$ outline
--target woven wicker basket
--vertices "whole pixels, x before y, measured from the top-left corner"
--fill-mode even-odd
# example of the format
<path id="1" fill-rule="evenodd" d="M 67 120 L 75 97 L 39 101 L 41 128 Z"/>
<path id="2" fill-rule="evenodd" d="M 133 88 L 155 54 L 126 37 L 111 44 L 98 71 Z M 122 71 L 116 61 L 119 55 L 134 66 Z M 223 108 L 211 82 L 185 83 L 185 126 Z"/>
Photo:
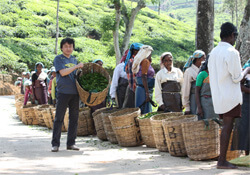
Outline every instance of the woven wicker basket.
<path id="1" fill-rule="evenodd" d="M 18 99 L 15 103 L 16 108 L 16 112 L 20 120 L 22 121 L 22 111 L 23 101 L 19 100 L 18 102 Z"/>
<path id="2" fill-rule="evenodd" d="M 94 121 L 95 128 L 97 135 L 97 137 L 101 140 L 106 141 L 107 139 L 106 133 L 105 132 L 103 123 L 102 119 L 102 115 L 101 113 L 108 110 L 108 108 L 104 107 L 105 108 L 101 108 L 97 110 L 93 113 L 92 114 Z"/>
<path id="3" fill-rule="evenodd" d="M 102 67 L 94 63 L 86 63 L 82 66 L 84 67 L 80 70 L 82 70 L 79 76 L 80 77 L 84 74 L 97 72 L 98 73 L 102 74 L 105 78 L 106 77 L 109 83 L 107 87 L 101 92 L 95 93 L 94 92 L 90 94 L 89 92 L 84 90 L 80 85 L 78 81 L 76 81 L 77 90 L 78 90 L 80 98 L 82 101 L 84 103 L 89 106 L 95 106 L 102 103 L 105 99 L 109 90 L 109 88 L 111 80 L 109 73 Z"/>
<path id="4" fill-rule="evenodd" d="M 38 122 L 35 116 L 34 111 L 34 107 L 37 105 L 26 105 L 21 108 L 22 112 L 22 122 L 27 125 L 38 125 Z"/>
<path id="5" fill-rule="evenodd" d="M 240 157 L 240 150 L 231 150 L 232 141 L 233 137 L 233 130 L 230 137 L 227 153 L 226 158 L 227 161 L 229 161 L 236 158 Z M 221 135 L 221 128 L 219 131 L 219 135 Z"/>
<path id="6" fill-rule="evenodd" d="M 164 152 L 168 152 L 168 148 L 165 136 L 164 131 L 162 124 L 162 120 L 172 117 L 177 117 L 183 114 L 180 112 L 173 112 L 171 113 L 165 113 L 156 115 L 150 118 L 151 126 L 152 124 L 152 129 L 156 146 L 156 148 L 160 151 Z"/>
<path id="7" fill-rule="evenodd" d="M 115 132 L 118 143 L 121 146 L 127 147 L 134 146 L 138 146 L 143 144 L 140 132 L 139 125 L 137 118 L 140 114 L 141 112 L 139 108 L 126 108 L 128 109 L 123 109 L 117 112 L 115 112 L 109 115 L 109 118 L 111 122 L 114 133 Z"/>
<path id="8" fill-rule="evenodd" d="M 52 129 L 53 121 L 52 120 L 52 116 L 50 110 L 50 108 L 44 108 L 44 109 L 40 111 L 43 117 L 45 123 L 48 129 Z"/>
<path id="9" fill-rule="evenodd" d="M 151 118 L 140 119 L 138 116 L 139 125 L 142 138 L 143 141 L 146 146 L 152 148 L 156 148 L 156 146 L 153 133 L 152 129 L 152 125 L 150 119 Z M 163 112 L 159 112 L 157 113 L 161 113 Z"/>
<path id="10" fill-rule="evenodd" d="M 38 106 L 34 108 L 35 114 L 36 117 L 40 126 L 47 126 L 45 123 L 44 118 L 41 112 L 43 110 L 48 110 L 46 109 L 50 107 L 50 105 L 38 105 Z"/>
<path id="11" fill-rule="evenodd" d="M 118 143 L 115 133 L 113 130 L 110 119 L 109 120 L 109 115 L 122 109 L 114 108 L 112 110 L 104 111 L 101 113 L 102 117 L 103 124 L 105 133 L 106 133 L 107 138 L 111 143 L 116 144 Z"/>
<path id="12" fill-rule="evenodd" d="M 193 160 L 205 160 L 214 158 L 218 157 L 219 153 L 219 125 L 215 122 L 211 120 L 209 120 L 209 128 L 205 128 L 205 126 L 204 121 L 199 121 L 182 123 L 182 130 L 184 142 L 188 157 Z"/>
<path id="13" fill-rule="evenodd" d="M 90 108 L 86 107 L 87 108 L 83 108 L 79 110 L 79 115 L 77 131 L 77 135 L 80 136 L 84 136 L 93 135 L 95 132 L 94 122 L 92 116 L 91 117 L 91 112 Z"/>
<path id="14" fill-rule="evenodd" d="M 182 115 L 182 116 L 170 118 L 163 120 L 162 123 L 164 129 L 165 137 L 167 142 L 169 153 L 173 156 L 187 156 L 187 152 L 186 151 L 184 142 L 183 137 L 181 124 L 185 122 L 194 121 L 198 121 L 198 116 L 194 115 Z"/>

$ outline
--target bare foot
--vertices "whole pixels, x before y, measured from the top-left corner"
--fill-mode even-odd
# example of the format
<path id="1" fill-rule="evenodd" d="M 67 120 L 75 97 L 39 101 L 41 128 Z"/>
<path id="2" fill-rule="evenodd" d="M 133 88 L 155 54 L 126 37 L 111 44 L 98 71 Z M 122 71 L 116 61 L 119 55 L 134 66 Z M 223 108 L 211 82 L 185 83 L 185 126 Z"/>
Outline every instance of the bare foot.
<path id="1" fill-rule="evenodd" d="M 238 169 L 238 167 L 234 165 L 233 165 L 227 161 L 221 162 L 218 161 L 217 165 L 217 169 Z"/>

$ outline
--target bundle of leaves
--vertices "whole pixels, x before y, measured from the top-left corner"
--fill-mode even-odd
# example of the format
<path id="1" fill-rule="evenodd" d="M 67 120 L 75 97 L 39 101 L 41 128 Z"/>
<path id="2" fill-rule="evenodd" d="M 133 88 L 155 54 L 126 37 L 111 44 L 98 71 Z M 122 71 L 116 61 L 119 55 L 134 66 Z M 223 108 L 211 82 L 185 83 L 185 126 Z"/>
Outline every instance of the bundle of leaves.
<path id="1" fill-rule="evenodd" d="M 88 73 L 81 76 L 78 81 L 81 86 L 85 91 L 92 92 L 100 92 L 104 90 L 108 85 L 108 80 L 104 76 L 99 73 L 93 72 L 95 73 Z"/>
<path id="2" fill-rule="evenodd" d="M 155 115 L 160 114 L 157 112 L 151 112 L 149 113 L 148 113 L 139 117 L 139 119 L 145 119 L 150 118 Z"/>

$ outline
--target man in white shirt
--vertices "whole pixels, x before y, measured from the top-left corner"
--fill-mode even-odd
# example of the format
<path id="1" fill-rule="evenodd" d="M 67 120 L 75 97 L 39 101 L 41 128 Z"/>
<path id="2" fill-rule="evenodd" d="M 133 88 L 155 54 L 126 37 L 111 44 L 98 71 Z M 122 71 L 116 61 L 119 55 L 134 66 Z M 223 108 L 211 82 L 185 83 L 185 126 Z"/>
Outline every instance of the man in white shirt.
<path id="1" fill-rule="evenodd" d="M 235 118 L 241 117 L 241 112 L 242 96 L 240 86 L 240 82 L 249 72 L 250 74 L 250 69 L 245 69 L 242 73 L 242 69 L 240 61 L 239 53 L 233 46 L 235 43 L 238 34 L 237 29 L 233 24 L 228 22 L 223 24 L 222 23 L 220 36 L 221 42 L 211 52 L 208 64 L 209 76 L 213 102 L 215 113 L 219 115 L 222 120 L 223 118 L 223 126 L 221 134 L 220 143 L 220 156 L 218 160 L 217 167 L 219 169 L 236 169 L 237 167 L 233 165 L 226 161 L 226 155 L 230 137 L 232 131 L 234 119 Z"/>

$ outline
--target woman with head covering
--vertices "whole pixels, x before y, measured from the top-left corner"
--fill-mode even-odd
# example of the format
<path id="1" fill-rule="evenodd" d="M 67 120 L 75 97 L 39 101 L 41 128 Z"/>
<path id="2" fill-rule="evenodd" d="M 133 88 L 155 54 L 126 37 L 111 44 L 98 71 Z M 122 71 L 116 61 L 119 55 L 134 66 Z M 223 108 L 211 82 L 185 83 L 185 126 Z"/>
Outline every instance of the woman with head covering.
<path id="1" fill-rule="evenodd" d="M 196 78 L 198 74 L 200 69 L 201 63 L 205 60 L 206 56 L 204 52 L 200 50 L 196 50 L 193 55 L 194 56 L 190 57 L 184 67 L 184 80 L 182 90 L 182 103 L 185 108 L 185 114 L 196 114 L 197 108 L 196 102 L 195 99 L 195 92 L 196 82 Z"/>
<path id="2" fill-rule="evenodd" d="M 181 70 L 180 69 L 173 66 L 173 57 L 171 53 L 170 52 L 166 52 L 161 55 L 160 61 L 161 59 L 161 65 L 162 69 L 156 74 L 155 83 L 155 97 L 156 101 L 159 105 L 159 107 L 158 111 L 173 112 L 181 112 L 182 110 L 181 95 L 181 86 L 183 82 L 183 74 Z"/>
<path id="3" fill-rule="evenodd" d="M 126 58 L 124 64 L 125 62 L 124 69 L 126 72 L 128 80 L 128 86 L 126 90 L 126 94 L 125 99 L 123 104 L 123 108 L 134 108 L 135 106 L 135 90 L 136 86 L 135 75 L 132 71 L 132 67 L 134 58 L 137 54 L 140 49 L 143 45 L 144 44 L 138 43 L 132 43 L 130 47 Z"/>
<path id="4" fill-rule="evenodd" d="M 218 118 L 219 116 L 214 112 L 214 108 L 213 106 L 211 93 L 209 79 L 209 74 L 207 65 L 208 63 L 209 55 L 208 55 L 205 62 L 204 62 L 196 79 L 196 86 L 195 93 L 197 108 L 197 112 L 199 119 L 207 119 Z"/>
<path id="5" fill-rule="evenodd" d="M 34 99 L 38 101 L 38 104 L 47 104 L 48 99 L 47 94 L 47 74 L 41 71 L 44 66 L 41 62 L 37 62 L 35 66 L 35 72 L 37 72 L 32 75 L 32 88 L 34 96 Z"/>
<path id="6" fill-rule="evenodd" d="M 103 61 L 100 59 L 94 59 L 96 60 L 92 61 L 92 63 L 95 63 L 99 65 L 99 66 L 103 66 Z"/>
<path id="7" fill-rule="evenodd" d="M 137 55 L 135 56 L 134 61 L 132 67 L 132 71 L 136 76 L 136 80 L 135 101 L 135 105 L 136 107 L 140 107 L 141 111 L 141 114 L 146 114 L 144 113 L 152 112 L 152 107 L 150 103 L 152 96 L 154 85 L 155 78 L 154 80 L 155 71 L 151 65 L 151 54 L 153 50 L 152 46 L 145 45 L 140 48 L 140 49 Z"/>
<path id="8" fill-rule="evenodd" d="M 114 70 L 113 74 L 112 81 L 110 88 L 110 96 L 113 102 L 115 103 L 115 99 L 117 96 L 118 107 L 121 108 L 122 108 L 124 101 L 126 93 L 126 90 L 128 85 L 128 81 L 126 72 L 124 70 L 125 63 L 124 62 L 127 56 L 129 50 L 127 50 L 122 58 L 120 62 L 116 67 Z"/>

